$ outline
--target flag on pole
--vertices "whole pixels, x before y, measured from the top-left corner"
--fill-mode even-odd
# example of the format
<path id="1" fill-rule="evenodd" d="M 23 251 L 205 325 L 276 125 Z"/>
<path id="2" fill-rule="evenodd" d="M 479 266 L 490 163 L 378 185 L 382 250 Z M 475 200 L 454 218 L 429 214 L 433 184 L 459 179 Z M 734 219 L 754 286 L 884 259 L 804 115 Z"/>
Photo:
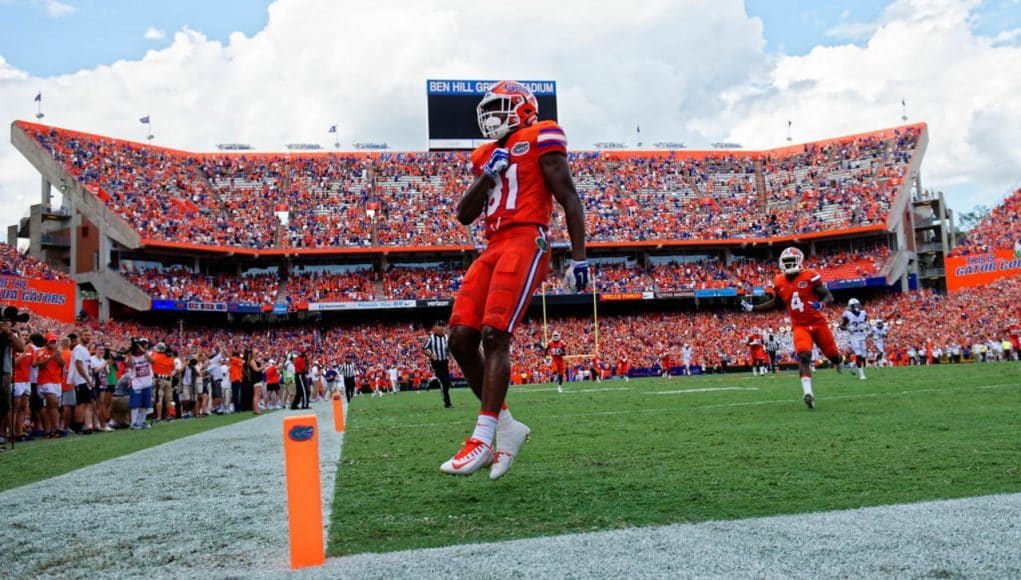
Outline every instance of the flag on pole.
<path id="1" fill-rule="evenodd" d="M 790 120 L 788 120 L 788 127 L 789 129 L 792 125 L 792 121 Z"/>
<path id="2" fill-rule="evenodd" d="M 41 102 L 42 97 L 41 92 L 38 92 L 34 99 L 35 102 Z"/>
<path id="3" fill-rule="evenodd" d="M 329 129 L 328 133 L 336 133 L 337 131 L 337 127 L 336 125 L 332 125 Z"/>
<path id="4" fill-rule="evenodd" d="M 636 133 L 640 133 L 640 125 L 636 125 Z"/>
<path id="5" fill-rule="evenodd" d="M 150 124 L 150 116 L 148 115 L 139 119 L 139 121 L 143 124 Z"/>
<path id="6" fill-rule="evenodd" d="M 906 99 L 902 98 L 902 106 L 906 106 Z"/>

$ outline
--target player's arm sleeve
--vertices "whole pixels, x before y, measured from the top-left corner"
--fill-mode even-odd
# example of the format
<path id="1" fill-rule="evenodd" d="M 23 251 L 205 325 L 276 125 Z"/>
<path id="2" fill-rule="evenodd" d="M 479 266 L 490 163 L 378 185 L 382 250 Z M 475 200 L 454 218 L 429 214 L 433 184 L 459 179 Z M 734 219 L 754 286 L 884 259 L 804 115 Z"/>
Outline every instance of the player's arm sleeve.
<path id="1" fill-rule="evenodd" d="M 554 123 L 550 123 L 539 129 L 536 139 L 535 145 L 538 151 L 539 157 L 552 153 L 556 153 L 567 154 L 567 141 L 566 136 L 562 129 Z"/>
<path id="2" fill-rule="evenodd" d="M 472 151 L 469 158 L 471 171 L 474 176 L 478 176 L 482 174 L 482 167 L 486 161 L 482 159 L 483 155 L 481 146 Z"/>
<path id="3" fill-rule="evenodd" d="M 831 304 L 834 302 L 834 298 L 831 292 L 825 283 L 821 282 L 821 277 L 819 282 L 813 286 L 820 300 L 824 304 Z"/>

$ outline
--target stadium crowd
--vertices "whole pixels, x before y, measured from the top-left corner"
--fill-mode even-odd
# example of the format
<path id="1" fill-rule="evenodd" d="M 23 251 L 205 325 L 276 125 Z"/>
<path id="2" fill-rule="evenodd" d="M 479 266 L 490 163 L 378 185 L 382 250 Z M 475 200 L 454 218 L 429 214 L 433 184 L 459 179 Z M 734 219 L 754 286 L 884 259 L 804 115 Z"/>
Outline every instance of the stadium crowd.
<path id="1" fill-rule="evenodd" d="M 976 225 L 971 229 L 951 252 L 951 256 L 969 255 L 1009 249 L 1021 250 L 1021 187 L 1007 197 Z"/>
<path id="2" fill-rule="evenodd" d="M 175 266 L 167 268 L 153 268 L 125 270 L 121 272 L 130 282 L 144 291 L 154 299 L 185 301 L 210 301 L 261 304 L 270 304 L 276 302 L 279 283 L 279 277 L 274 273 L 231 275 L 226 274 L 208 275 L 200 274 L 185 266 Z"/>
<path id="3" fill-rule="evenodd" d="M 304 154 L 205 154 L 181 152 L 22 122 L 21 126 L 63 167 L 147 239 L 253 249 L 272 247 L 315 248 L 335 247 L 467 245 L 480 240 L 477 227 L 469 234 L 454 218 L 456 201 L 470 182 L 465 153 Z M 918 129 L 907 127 L 762 153 L 689 154 L 685 152 L 625 154 L 582 152 L 571 154 L 572 170 L 586 207 L 587 230 L 592 241 L 627 242 L 648 240 L 764 238 L 884 223 L 917 145 Z M 276 217 L 287 212 L 286 224 Z M 556 240 L 564 235 L 553 227 Z"/>
<path id="4" fill-rule="evenodd" d="M 94 392 L 95 419 L 86 426 L 70 392 L 75 390 L 65 371 L 52 405 L 62 405 L 57 431 L 113 428 L 132 425 L 126 414 L 130 387 L 123 378 L 133 376 L 127 360 L 135 347 L 157 359 L 165 355 L 154 386 L 151 418 L 160 420 L 213 413 L 270 410 L 294 403 L 303 382 L 309 386 L 309 402 L 319 399 L 342 383 L 338 365 L 349 360 L 356 365 L 355 382 L 361 392 L 378 393 L 427 388 L 433 375 L 421 346 L 428 329 L 414 322 L 343 323 L 325 326 L 305 325 L 256 329 L 208 327 L 168 329 L 127 322 L 88 322 L 78 327 L 36 317 L 17 330 L 38 352 L 58 348 L 69 353 L 79 337 L 89 336 L 90 385 Z M 1013 277 L 945 296 L 927 291 L 872 297 L 864 306 L 872 321 L 883 319 L 889 328 L 884 355 L 891 364 L 933 364 L 972 360 L 989 362 L 1018 359 L 1021 312 L 1016 297 L 1021 295 L 1021 278 Z M 705 373 L 749 364 L 747 336 L 768 331 L 776 332 L 781 346 L 781 363 L 792 363 L 790 327 L 783 311 L 749 314 L 732 309 L 717 308 L 699 311 L 608 315 L 599 317 L 597 374 L 607 379 L 627 368 L 632 375 L 681 373 L 683 347 L 691 346 L 691 366 Z M 596 349 L 596 329 L 590 316 L 552 317 L 544 330 L 541 318 L 528 318 L 518 329 L 512 356 L 515 382 L 545 382 L 551 379 L 543 348 L 549 332 L 557 329 L 567 342 L 569 355 L 587 355 L 571 359 L 571 375 L 578 378 L 589 372 Z M 42 426 L 43 397 L 26 397 L 20 425 Z M 842 307 L 834 306 L 825 311 L 835 327 Z M 846 350 L 847 337 L 837 330 L 838 343 Z M 15 364 L 15 383 L 23 377 Z M 13 436 L 26 435 L 17 429 Z"/>
<path id="5" fill-rule="evenodd" d="M 287 301 L 296 305 L 301 303 L 346 301 L 357 300 L 376 300 L 378 297 L 375 289 L 374 274 L 371 269 L 362 268 L 341 272 L 317 271 L 306 271 L 298 273 L 292 273 L 287 283 Z"/>
<path id="6" fill-rule="evenodd" d="M 61 281 L 69 281 L 70 277 L 65 273 L 53 268 L 44 262 L 35 259 L 20 251 L 15 247 L 0 242 L 0 275 L 7 275 L 28 278 Z"/>
<path id="7" fill-rule="evenodd" d="M 335 272 L 316 270 L 294 272 L 282 283 L 274 273 L 206 276 L 194 273 L 188 267 L 176 266 L 167 268 L 123 269 L 122 273 L 134 284 L 156 299 L 189 300 L 272 304 L 281 298 L 294 305 L 316 302 L 355 301 L 386 299 L 438 299 L 455 297 L 465 269 L 446 265 L 423 267 L 391 265 L 381 277 L 368 265 L 363 268 Z M 605 293 L 628 292 L 665 292 L 728 288 L 746 289 L 764 285 L 772 277 L 775 261 L 735 256 L 728 267 L 715 257 L 700 256 L 693 260 L 683 258 L 644 267 L 635 262 L 594 262 L 594 279 L 598 290 Z M 806 263 L 820 271 L 826 281 L 855 279 L 878 275 L 890 255 L 889 249 L 880 242 L 854 251 L 842 250 L 824 251 L 810 257 Z M 564 292 L 556 271 L 547 273 L 546 292 L 553 294 Z"/>

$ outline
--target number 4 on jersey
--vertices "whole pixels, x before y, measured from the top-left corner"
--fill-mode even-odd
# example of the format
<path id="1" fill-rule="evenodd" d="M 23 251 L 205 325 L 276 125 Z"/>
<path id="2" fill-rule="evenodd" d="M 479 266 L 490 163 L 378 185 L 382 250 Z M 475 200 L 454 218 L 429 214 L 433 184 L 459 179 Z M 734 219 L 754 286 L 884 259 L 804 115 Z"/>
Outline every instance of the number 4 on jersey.
<path id="1" fill-rule="evenodd" d="M 790 301 L 790 306 L 791 310 L 796 310 L 800 312 L 804 312 L 804 304 L 801 299 L 798 292 L 796 290 L 792 295 Z"/>
<path id="2" fill-rule="evenodd" d="M 518 193 L 517 162 L 508 166 L 501 178 L 488 193 L 487 216 L 492 215 L 500 206 L 505 184 L 506 183 L 507 196 L 504 202 L 504 208 L 508 211 L 512 211 L 516 209 L 516 205 Z"/>

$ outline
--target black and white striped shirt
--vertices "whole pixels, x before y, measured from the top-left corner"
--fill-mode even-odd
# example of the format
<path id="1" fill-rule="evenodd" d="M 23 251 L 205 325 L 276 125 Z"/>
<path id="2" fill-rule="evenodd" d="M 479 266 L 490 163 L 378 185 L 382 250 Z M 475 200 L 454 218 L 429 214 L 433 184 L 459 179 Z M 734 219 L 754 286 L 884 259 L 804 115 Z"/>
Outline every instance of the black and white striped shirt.
<path id="1" fill-rule="evenodd" d="M 340 365 L 339 370 L 340 374 L 345 378 L 354 378 L 357 373 L 354 362 L 346 362 Z"/>
<path id="2" fill-rule="evenodd" d="M 423 347 L 429 354 L 432 361 L 447 361 L 449 356 L 448 347 L 448 337 L 444 335 L 431 334 L 427 339 Z"/>

